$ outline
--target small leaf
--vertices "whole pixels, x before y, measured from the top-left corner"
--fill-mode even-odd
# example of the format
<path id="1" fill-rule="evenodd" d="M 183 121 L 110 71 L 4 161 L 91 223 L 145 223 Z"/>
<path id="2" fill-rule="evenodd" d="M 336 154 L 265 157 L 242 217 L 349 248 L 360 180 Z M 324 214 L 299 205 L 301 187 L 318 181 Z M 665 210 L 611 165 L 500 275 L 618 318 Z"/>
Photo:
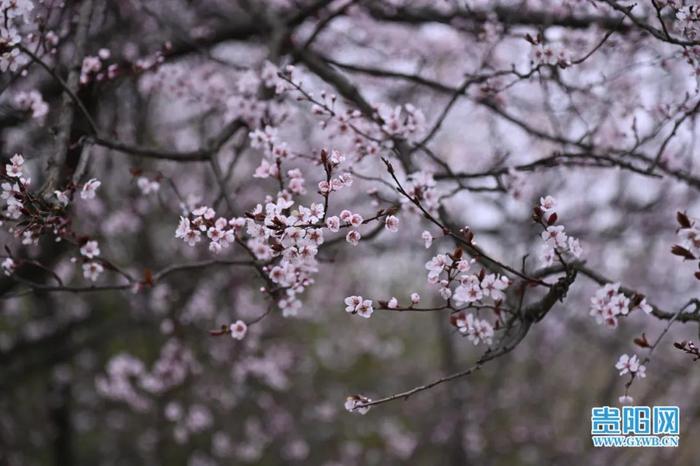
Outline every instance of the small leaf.
<path id="1" fill-rule="evenodd" d="M 533 213 L 532 218 L 535 223 L 539 223 L 541 222 L 542 212 L 541 208 L 539 206 L 535 206 L 533 209 Z"/>
<path id="2" fill-rule="evenodd" d="M 678 256 L 682 257 L 685 259 L 691 260 L 695 259 L 695 256 L 687 249 L 679 245 L 674 245 L 671 250 L 671 253 Z"/>
<path id="3" fill-rule="evenodd" d="M 683 212 L 678 211 L 676 215 L 676 217 L 677 221 L 682 228 L 689 228 L 691 227 L 691 223 L 687 215 Z"/>
<path id="4" fill-rule="evenodd" d="M 642 333 L 641 337 L 638 337 L 633 340 L 635 344 L 642 348 L 646 348 L 650 347 L 650 346 L 646 338 L 646 337 L 645 333 Z"/>
<path id="5" fill-rule="evenodd" d="M 143 283 L 148 286 L 151 287 L 153 286 L 153 276 L 152 272 L 149 268 L 145 268 L 144 271 L 144 276 Z"/>

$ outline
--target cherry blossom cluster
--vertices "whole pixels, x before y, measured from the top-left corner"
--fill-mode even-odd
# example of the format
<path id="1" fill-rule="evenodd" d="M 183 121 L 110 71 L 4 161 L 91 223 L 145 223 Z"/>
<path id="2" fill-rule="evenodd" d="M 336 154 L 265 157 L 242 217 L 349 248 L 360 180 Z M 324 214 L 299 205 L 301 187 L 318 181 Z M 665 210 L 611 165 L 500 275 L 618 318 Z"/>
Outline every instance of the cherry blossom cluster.
<path id="1" fill-rule="evenodd" d="M 30 183 L 30 178 L 25 177 L 24 166 L 24 157 L 20 154 L 15 154 L 5 166 L 5 171 L 8 181 L 1 183 L 2 192 L 1 196 L 5 203 L 3 210 L 3 215 L 11 219 L 17 219 L 22 216 L 24 207 L 23 200 L 26 189 Z"/>
<path id="2" fill-rule="evenodd" d="M 461 311 L 458 315 L 453 315 L 451 320 L 458 330 L 470 340 L 475 346 L 482 342 L 488 345 L 492 345 L 492 339 L 494 335 L 494 330 L 491 324 L 486 320 L 481 320 L 472 313 L 466 314 Z"/>
<path id="3" fill-rule="evenodd" d="M 696 5 L 687 5 L 677 9 L 676 14 L 676 18 L 678 22 L 678 27 L 687 38 L 691 40 L 697 40 L 700 30 L 700 6 Z"/>
<path id="4" fill-rule="evenodd" d="M 406 104 L 402 106 L 391 107 L 386 105 L 378 105 L 377 112 L 380 118 L 383 123 L 381 127 L 384 132 L 393 137 L 398 137 L 406 140 L 410 142 L 416 142 L 425 131 L 425 125 L 426 121 L 422 112 L 414 106 L 410 104 Z"/>
<path id="5" fill-rule="evenodd" d="M 55 190 L 54 195 L 61 206 L 66 207 L 71 201 L 75 191 L 79 188 L 79 194 L 81 199 L 86 200 L 90 200 L 95 199 L 97 193 L 97 189 L 101 186 L 102 182 L 95 178 L 91 178 L 82 185 L 77 187 L 71 184 L 66 190 Z"/>
<path id="6" fill-rule="evenodd" d="M 153 179 L 145 176 L 139 176 L 136 181 L 138 187 L 144 195 L 148 195 L 153 193 L 157 193 L 160 189 L 160 183 L 157 179 Z"/>
<path id="7" fill-rule="evenodd" d="M 312 114 L 324 118 L 320 127 L 330 130 L 331 137 L 342 136 L 354 136 L 355 153 L 360 158 L 379 154 L 382 149 L 390 149 L 396 140 L 405 140 L 409 142 L 417 142 L 426 131 L 426 121 L 423 112 L 410 103 L 399 106 L 392 106 L 382 103 L 372 104 L 372 115 L 366 115 L 357 109 L 350 108 L 343 110 L 336 108 L 337 96 L 321 91 L 320 98 L 315 97 L 313 93 L 304 89 L 302 82 L 280 72 L 279 76 L 288 83 L 291 89 L 295 89 L 300 94 L 296 100 L 310 102 Z"/>
<path id="8" fill-rule="evenodd" d="M 84 277 L 92 282 L 96 281 L 104 270 L 103 266 L 97 259 L 101 253 L 98 242 L 94 240 L 87 240 L 80 249 L 80 253 L 86 260 L 82 266 Z"/>
<path id="9" fill-rule="evenodd" d="M 164 345 L 158 358 L 149 371 L 141 360 L 127 353 L 122 353 L 115 356 L 108 363 L 105 375 L 98 376 L 95 382 L 98 393 L 106 398 L 125 402 L 136 410 L 141 412 L 149 410 L 154 405 L 149 396 L 157 396 L 183 383 L 188 375 L 198 373 L 200 368 L 191 351 L 180 342 L 173 338 Z"/>
<path id="10" fill-rule="evenodd" d="M 7 180 L 1 184 L 2 192 L 1 196 L 4 201 L 3 214 L 5 218 L 18 223 L 22 228 L 10 227 L 9 231 L 15 235 L 22 237 L 22 244 L 28 245 L 37 243 L 41 234 L 45 232 L 51 232 L 57 241 L 75 236 L 69 228 L 69 223 L 57 212 L 52 212 L 51 206 L 47 204 L 38 196 L 29 191 L 30 179 L 26 176 L 25 159 L 21 154 L 15 154 L 5 166 L 4 176 Z M 104 270 L 103 265 L 96 259 L 101 253 L 97 242 L 84 240 L 80 249 L 81 255 L 84 259 L 82 266 L 84 278 L 94 282 Z M 95 178 L 89 180 L 81 187 L 80 194 L 82 199 L 93 199 L 101 183 Z M 74 186 L 65 191 L 56 191 L 55 195 L 60 206 L 65 207 L 69 202 L 75 188 Z M 17 264 L 10 256 L 3 261 L 3 272 L 8 275 L 12 274 L 16 268 Z"/>
<path id="11" fill-rule="evenodd" d="M 294 67 L 288 65 L 282 72 L 273 64 L 266 61 L 260 70 L 250 69 L 237 73 L 235 77 L 236 81 L 233 89 L 221 85 L 220 80 L 210 80 L 205 76 L 193 82 L 188 81 L 188 86 L 195 90 L 201 87 L 202 82 L 210 81 L 210 86 L 214 88 L 206 92 L 197 91 L 197 95 L 201 94 L 203 99 L 211 98 L 212 95 L 217 96 L 223 93 L 230 94 L 225 99 L 225 111 L 224 118 L 227 122 L 239 119 L 245 122 L 251 128 L 258 128 L 261 121 L 265 121 L 269 124 L 274 126 L 274 122 L 282 120 L 285 113 L 285 109 L 274 100 L 260 98 L 259 91 L 272 89 L 276 95 L 280 95 L 287 91 L 289 87 L 288 83 L 279 76 L 291 78 L 294 72 Z M 217 98 L 212 104 L 218 104 Z"/>
<path id="12" fill-rule="evenodd" d="M 145 375 L 146 370 L 142 361 L 131 355 L 122 353 L 118 354 L 111 358 L 106 368 L 106 375 L 96 377 L 95 383 L 98 393 L 107 398 L 124 402 L 139 412 L 143 412 L 148 410 L 150 406 L 150 400 L 137 390 L 132 383 L 132 378 L 137 380 Z"/>
<path id="13" fill-rule="evenodd" d="M 646 377 L 646 367 L 642 364 L 636 355 L 630 356 L 626 354 L 622 354 L 615 365 L 615 368 L 619 370 L 619 375 L 622 376 L 628 373 L 636 377 L 642 378 Z"/>
<path id="14" fill-rule="evenodd" d="M 348 226 L 354 228 L 346 234 L 346 241 L 352 245 L 357 246 L 361 238 L 361 234 L 357 228 L 363 224 L 364 220 L 363 216 L 356 213 L 352 213 L 349 209 L 345 209 L 340 212 L 339 216 L 332 216 L 326 219 L 326 225 L 331 232 L 336 232 L 340 230 L 341 225 Z"/>
<path id="15" fill-rule="evenodd" d="M 556 211 L 555 213 L 556 201 L 552 196 L 547 196 L 540 199 L 540 204 L 534 210 L 534 219 L 545 228 L 541 235 L 545 243 L 542 248 L 540 255 L 540 259 L 545 266 L 551 266 L 557 258 L 563 260 L 568 257 L 578 259 L 582 258 L 583 252 L 579 239 L 566 234 L 564 225 L 555 225 L 558 218 Z"/>
<path id="16" fill-rule="evenodd" d="M 379 133 L 375 123 L 369 120 L 357 109 L 348 108 L 343 110 L 336 108 L 337 98 L 336 94 L 328 94 L 325 90 L 321 90 L 317 98 L 313 92 L 305 90 L 301 77 L 285 72 L 277 75 L 288 84 L 289 88 L 297 91 L 296 99 L 301 102 L 307 102 L 311 105 L 310 109 L 312 114 L 322 119 L 320 127 L 329 131 L 331 138 L 356 135 L 357 137 L 355 141 L 358 154 L 377 153 L 379 147 L 374 133 Z"/>
<path id="17" fill-rule="evenodd" d="M 9 229 L 15 236 L 22 237 L 22 243 L 26 245 L 37 243 L 40 235 L 45 232 L 52 232 L 57 242 L 71 235 L 66 219 L 58 212 L 53 210 L 53 206 L 42 199 L 40 195 L 28 191 L 32 180 L 27 176 L 24 157 L 20 154 L 14 154 L 4 168 L 3 181 L 0 185 L 2 192 L 0 196 L 4 202 L 2 213 L 3 218 L 17 222 L 21 222 L 22 227 Z M 101 182 L 94 178 L 87 181 L 82 187 L 80 193 L 82 199 L 93 199 Z M 58 191 L 54 193 L 60 206 L 67 206 L 76 187 L 72 185 L 65 191 Z"/>
<path id="18" fill-rule="evenodd" d="M 222 217 L 217 218 L 214 210 L 208 207 L 200 207 L 191 212 L 191 217 L 181 217 L 175 236 L 181 239 L 191 246 L 197 245 L 204 235 L 209 238 L 209 250 L 217 254 L 238 240 L 244 229 L 247 236 L 246 246 L 258 260 L 268 262 L 277 261 L 265 267 L 270 280 L 286 292 L 285 297 L 279 300 L 278 304 L 284 316 L 296 315 L 302 303 L 294 297 L 314 282 L 311 275 L 317 271 L 317 262 L 315 258 L 319 245 L 323 243 L 323 234 L 321 228 L 310 228 L 309 225 L 319 225 L 324 215 L 324 207 L 319 204 L 313 204 L 309 207 L 299 205 L 295 211 L 290 212 L 295 203 L 286 196 L 281 196 L 273 202 L 271 198 L 265 205 L 258 204 L 245 218 L 241 217 L 226 219 Z"/>
<path id="19" fill-rule="evenodd" d="M 104 66 L 111 56 L 111 52 L 107 49 L 101 48 L 95 56 L 88 56 L 83 59 L 80 76 L 80 84 L 85 85 L 94 80 L 97 81 L 101 81 L 107 79 L 111 80 L 117 75 L 118 69 L 118 64 L 109 64 L 105 71 Z"/>
<path id="20" fill-rule="evenodd" d="M 249 220 L 246 231 L 249 237 L 248 246 L 261 261 L 279 257 L 277 264 L 266 269 L 272 282 L 285 291 L 285 296 L 277 302 L 284 316 L 295 316 L 301 307 L 301 302 L 295 297 L 314 282 L 312 276 L 319 270 L 316 258 L 318 248 L 324 241 L 322 228 L 318 227 L 325 213 L 323 205 L 314 203 L 307 207 L 298 204 L 296 211 L 288 211 L 295 203 L 280 196 L 276 203 L 268 202 L 264 209 L 259 205 L 253 210 L 252 215 L 259 223 Z"/>
<path id="21" fill-rule="evenodd" d="M 187 409 L 183 408 L 182 404 L 174 401 L 167 404 L 164 412 L 165 418 L 169 421 L 174 423 L 173 434 L 175 441 L 179 444 L 184 444 L 189 440 L 191 436 L 204 431 L 210 427 L 214 421 L 213 416 L 209 408 L 202 404 L 197 403 L 192 405 Z"/>
<path id="22" fill-rule="evenodd" d="M 318 184 L 318 190 L 321 195 L 326 196 L 333 192 L 338 191 L 346 187 L 352 186 L 353 182 L 353 178 L 351 174 L 345 171 L 336 177 L 329 177 L 329 179 L 320 181 Z M 332 172 L 346 160 L 345 157 L 335 150 L 328 152 L 323 150 L 321 154 L 322 160 L 324 160 L 324 166 L 329 174 L 332 175 Z"/>
<path id="23" fill-rule="evenodd" d="M 635 294 L 631 299 L 619 290 L 621 284 L 617 283 L 608 283 L 596 291 L 595 295 L 591 299 L 591 304 L 590 315 L 593 316 L 598 324 L 604 323 L 613 328 L 617 327 L 619 317 L 627 315 L 638 308 L 648 314 L 652 312 L 653 308 L 647 303 L 646 298 Z"/>
<path id="24" fill-rule="evenodd" d="M 527 33 L 526 38 L 532 45 L 531 54 L 531 59 L 534 64 L 538 66 L 544 65 L 557 66 L 561 68 L 565 68 L 571 65 L 571 59 L 569 55 L 561 46 L 545 43 L 544 38 L 540 35 L 534 38 Z"/>
<path id="25" fill-rule="evenodd" d="M 216 215 L 215 211 L 211 208 L 206 206 L 202 206 L 193 210 L 191 216 L 181 216 L 178 226 L 175 233 L 175 237 L 184 241 L 190 246 L 194 246 L 201 241 L 203 235 L 209 239 L 209 250 L 217 254 L 235 242 L 237 233 L 238 235 L 247 221 L 243 218 L 236 218 L 226 219 L 222 217 L 215 219 Z"/>
<path id="26" fill-rule="evenodd" d="M 335 113 L 337 100 L 337 95 L 333 94 L 328 94 L 325 90 L 321 90 L 319 94 L 319 103 L 313 103 L 311 107 L 311 112 L 317 116 L 327 116 L 330 118 L 321 122 L 321 126 L 325 128 L 327 124 L 333 117 Z M 347 109 L 345 114 L 336 115 L 337 124 L 346 124 L 352 120 L 362 118 L 362 113 L 358 110 L 353 110 Z M 350 131 L 350 127 L 346 127 L 342 132 Z M 313 93 L 309 95 L 313 98 Z"/>
<path id="27" fill-rule="evenodd" d="M 251 147 L 261 149 L 263 153 L 263 158 L 260 164 L 255 171 L 253 176 L 257 178 L 279 177 L 279 165 L 283 160 L 293 158 L 293 154 L 290 153 L 286 143 L 279 141 L 277 129 L 268 125 L 261 129 L 252 130 L 249 135 L 251 143 Z M 304 179 L 300 175 L 298 178 Z"/>
<path id="28" fill-rule="evenodd" d="M 258 204 L 243 217 L 226 218 L 218 217 L 212 208 L 205 206 L 198 207 L 182 216 L 174 236 L 193 247 L 204 238 L 209 238 L 209 250 L 217 254 L 234 243 L 244 244 L 246 249 L 261 263 L 262 270 L 275 288 L 265 290 L 277 297 L 277 304 L 285 317 L 296 315 L 301 306 L 298 295 L 314 282 L 313 275 L 319 270 L 316 258 L 319 246 L 324 242 L 323 228 L 327 228 L 332 234 L 348 227 L 346 239 L 350 244 L 357 245 L 362 236 L 357 228 L 368 221 L 384 219 L 385 228 L 391 232 L 397 232 L 400 222 L 392 209 L 382 210 L 375 216 L 369 219 L 345 209 L 337 216 L 327 216 L 324 204 L 312 202 L 308 207 L 294 202 L 293 195 L 304 193 L 304 182 L 300 169 L 287 170 L 289 184 L 274 198 L 268 195 L 264 204 Z M 330 193 L 352 185 L 352 177 L 346 172 L 334 178 L 333 173 L 346 160 L 340 153 L 323 149 L 319 155 L 327 178 L 319 184 L 319 193 L 327 204 Z M 265 151 L 269 157 L 284 157 L 276 148 L 282 147 L 276 138 L 276 131 L 269 126 L 264 129 L 252 131 L 250 135 L 253 145 Z M 282 184 L 283 180 L 278 170 L 282 161 L 278 158 L 276 162 L 256 170 L 257 175 L 278 177 Z M 371 315 L 372 307 L 370 302 L 356 311 L 365 317 Z"/>
<path id="29" fill-rule="evenodd" d="M 275 94 L 281 94 L 291 89 L 288 82 L 280 77 L 280 73 L 292 80 L 295 70 L 292 65 L 285 66 L 284 70 L 280 70 L 276 65 L 271 62 L 266 60 L 263 65 L 260 71 L 260 79 L 266 88 L 275 90 Z"/>
<path id="30" fill-rule="evenodd" d="M 431 212 L 436 212 L 439 205 L 439 195 L 433 175 L 433 174 L 427 171 L 418 171 L 411 173 L 408 177 L 408 181 L 406 187 L 407 194 L 413 198 L 419 201 L 423 208 Z M 418 212 L 418 208 L 405 197 L 401 197 L 401 201 L 410 212 Z"/>
<path id="31" fill-rule="evenodd" d="M 0 72 L 15 72 L 28 63 L 28 57 L 21 53 L 17 46 L 22 40 L 19 30 L 22 24 L 32 24 L 32 19 L 30 14 L 34 8 L 34 2 L 31 0 L 0 0 L 0 14 L 3 19 L 0 23 Z"/>
<path id="32" fill-rule="evenodd" d="M 31 117 L 42 123 L 49 110 L 48 104 L 44 101 L 40 92 L 36 90 L 32 90 L 27 92 L 20 92 L 16 94 L 14 101 L 16 106 L 23 111 L 31 112 Z"/>
<path id="33" fill-rule="evenodd" d="M 459 277 L 459 281 L 460 285 L 456 288 L 453 294 L 453 299 L 458 303 L 471 303 L 483 301 L 485 297 L 489 297 L 494 301 L 502 301 L 505 297 L 504 290 L 509 286 L 510 282 L 508 278 L 504 276 L 495 274 L 485 274 L 482 269 L 481 274 L 464 274 Z"/>
<path id="34" fill-rule="evenodd" d="M 294 66 L 286 66 L 283 70 L 279 70 L 277 66 L 266 60 L 259 69 L 246 69 L 237 74 L 236 89 L 240 95 L 249 96 L 253 96 L 257 94 L 261 87 L 274 90 L 276 94 L 281 94 L 287 90 L 288 86 L 285 80 L 279 76 L 284 76 L 291 79 L 294 73 Z"/>
<path id="35" fill-rule="evenodd" d="M 509 286 L 510 282 L 508 278 L 502 275 L 494 274 L 486 274 L 483 269 L 477 274 L 467 274 L 475 260 L 464 258 L 461 252 L 453 255 L 438 254 L 424 265 L 428 272 L 427 279 L 429 284 L 438 286 L 440 294 L 444 300 L 453 299 L 458 305 L 480 303 L 489 297 L 495 302 L 502 301 L 505 297 L 504 290 Z M 451 285 L 457 283 L 456 287 L 452 290 Z"/>
<path id="36" fill-rule="evenodd" d="M 365 299 L 361 296 L 350 296 L 346 297 L 344 301 L 346 306 L 345 311 L 351 314 L 356 314 L 364 318 L 370 318 L 374 311 L 373 306 L 373 301 L 369 299 Z"/>

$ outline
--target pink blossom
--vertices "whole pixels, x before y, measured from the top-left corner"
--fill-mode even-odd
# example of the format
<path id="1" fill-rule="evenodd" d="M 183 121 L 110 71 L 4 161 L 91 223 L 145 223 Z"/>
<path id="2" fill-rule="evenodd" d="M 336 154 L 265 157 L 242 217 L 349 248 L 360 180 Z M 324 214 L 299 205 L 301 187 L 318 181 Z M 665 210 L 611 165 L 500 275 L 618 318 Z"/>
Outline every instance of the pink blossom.
<path id="1" fill-rule="evenodd" d="M 230 332 L 232 338 L 238 340 L 242 340 L 246 336 L 247 330 L 247 326 L 242 320 L 238 320 L 229 326 Z"/>
<path id="2" fill-rule="evenodd" d="M 139 177 L 137 180 L 137 184 L 142 193 L 146 195 L 153 193 L 158 192 L 160 188 L 160 182 L 144 177 Z"/>
<path id="3" fill-rule="evenodd" d="M 646 298 L 643 298 L 641 302 L 639 303 L 638 308 L 640 309 L 647 314 L 649 314 L 653 312 L 653 307 L 649 304 L 647 302 Z"/>
<path id="4" fill-rule="evenodd" d="M 467 336 L 470 341 L 475 345 L 483 342 L 489 345 L 492 344 L 492 338 L 494 334 L 492 326 L 486 320 L 480 320 L 470 313 L 466 317 L 460 316 L 456 321 L 459 331 Z"/>
<path id="5" fill-rule="evenodd" d="M 506 297 L 503 291 L 508 287 L 509 283 L 507 278 L 503 276 L 498 276 L 495 274 L 490 274 L 485 276 L 480 285 L 484 296 L 489 296 L 496 300 L 502 300 Z"/>
<path id="6" fill-rule="evenodd" d="M 331 232 L 338 232 L 340 227 L 340 219 L 336 216 L 331 216 L 326 219 L 326 225 Z"/>
<path id="7" fill-rule="evenodd" d="M 356 313 L 360 316 L 364 318 L 370 318 L 374 310 L 373 307 L 373 301 L 365 299 L 356 308 Z"/>
<path id="8" fill-rule="evenodd" d="M 345 298 L 344 302 L 345 302 L 346 306 L 345 310 L 349 313 L 356 313 L 358 307 L 362 304 L 363 300 L 362 296 L 350 296 Z"/>
<path id="9" fill-rule="evenodd" d="M 547 244 L 553 247 L 566 247 L 568 237 L 564 231 L 564 226 L 559 225 L 555 226 L 548 226 L 545 231 L 541 235 Z"/>
<path id="10" fill-rule="evenodd" d="M 359 227 L 363 222 L 364 221 L 362 216 L 358 214 L 354 214 L 349 218 L 349 223 L 354 227 Z"/>
<path id="11" fill-rule="evenodd" d="M 92 261 L 86 263 L 82 265 L 83 270 L 83 274 L 85 278 L 93 282 L 97 280 L 99 276 L 104 270 L 103 266 L 98 262 Z"/>
<path id="12" fill-rule="evenodd" d="M 100 255 L 100 250 L 97 241 L 92 240 L 86 242 L 80 249 L 80 253 L 87 258 L 91 259 Z"/>
<path id="13" fill-rule="evenodd" d="M 392 215 L 387 217 L 385 221 L 385 228 L 391 232 L 396 232 L 398 231 L 399 219 Z"/>
<path id="14" fill-rule="evenodd" d="M 361 238 L 361 234 L 356 230 L 352 230 L 346 234 L 346 241 L 352 245 L 352 246 L 356 246 L 358 245 Z"/>
<path id="15" fill-rule="evenodd" d="M 5 165 L 6 169 L 6 172 L 9 177 L 18 178 L 23 175 L 24 157 L 20 154 L 14 154 L 10 159 L 10 163 Z"/>
<path id="16" fill-rule="evenodd" d="M 548 195 L 548 196 L 540 198 L 540 208 L 545 212 L 549 212 L 553 211 L 556 206 L 556 202 L 554 198 L 553 197 Z"/>

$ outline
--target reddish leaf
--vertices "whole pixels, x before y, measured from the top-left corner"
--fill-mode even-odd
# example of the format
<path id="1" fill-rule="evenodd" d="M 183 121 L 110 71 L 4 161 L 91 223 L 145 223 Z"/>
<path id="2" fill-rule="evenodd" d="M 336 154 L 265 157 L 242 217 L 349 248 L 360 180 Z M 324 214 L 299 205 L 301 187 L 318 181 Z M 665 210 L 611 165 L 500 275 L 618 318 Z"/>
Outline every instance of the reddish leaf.
<path id="1" fill-rule="evenodd" d="M 642 337 L 638 337 L 633 340 L 635 344 L 642 348 L 646 348 L 650 347 L 650 346 L 646 338 L 645 333 L 642 333 Z"/>
<path id="2" fill-rule="evenodd" d="M 671 253 L 678 256 L 682 257 L 685 259 L 691 260 L 695 259 L 695 256 L 687 249 L 679 245 L 674 245 L 671 250 Z"/>
<path id="3" fill-rule="evenodd" d="M 678 211 L 676 217 L 677 221 L 682 228 L 689 228 L 691 227 L 691 223 L 689 219 L 685 213 L 683 212 Z"/>
<path id="4" fill-rule="evenodd" d="M 144 276 L 143 283 L 148 286 L 151 287 L 153 286 L 153 276 L 152 272 L 149 268 L 145 268 L 144 271 Z"/>
<path id="5" fill-rule="evenodd" d="M 541 222 L 542 213 L 543 213 L 540 207 L 536 205 L 533 209 L 533 213 L 532 218 L 534 222 L 539 223 Z"/>

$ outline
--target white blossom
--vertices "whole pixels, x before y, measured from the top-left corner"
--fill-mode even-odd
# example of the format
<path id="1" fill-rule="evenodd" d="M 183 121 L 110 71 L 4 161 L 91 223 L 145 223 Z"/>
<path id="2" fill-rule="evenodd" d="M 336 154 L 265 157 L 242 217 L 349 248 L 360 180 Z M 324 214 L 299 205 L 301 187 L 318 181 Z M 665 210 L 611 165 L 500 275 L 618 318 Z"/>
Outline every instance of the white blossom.
<path id="1" fill-rule="evenodd" d="M 350 412 L 357 413 L 362 415 L 366 414 L 369 410 L 371 406 L 363 406 L 363 405 L 372 401 L 371 399 L 362 395 L 354 395 L 352 396 L 348 396 L 344 404 L 345 409 Z"/>
<path id="2" fill-rule="evenodd" d="M 14 271 L 16 267 L 16 265 L 13 259 L 9 257 L 8 257 L 4 259 L 0 265 L 5 275 L 11 275 Z"/>
<path id="3" fill-rule="evenodd" d="M 83 186 L 80 194 L 81 198 L 87 200 L 94 199 L 96 194 L 96 190 L 100 187 L 101 183 L 98 179 L 92 178 L 86 182 Z"/>

